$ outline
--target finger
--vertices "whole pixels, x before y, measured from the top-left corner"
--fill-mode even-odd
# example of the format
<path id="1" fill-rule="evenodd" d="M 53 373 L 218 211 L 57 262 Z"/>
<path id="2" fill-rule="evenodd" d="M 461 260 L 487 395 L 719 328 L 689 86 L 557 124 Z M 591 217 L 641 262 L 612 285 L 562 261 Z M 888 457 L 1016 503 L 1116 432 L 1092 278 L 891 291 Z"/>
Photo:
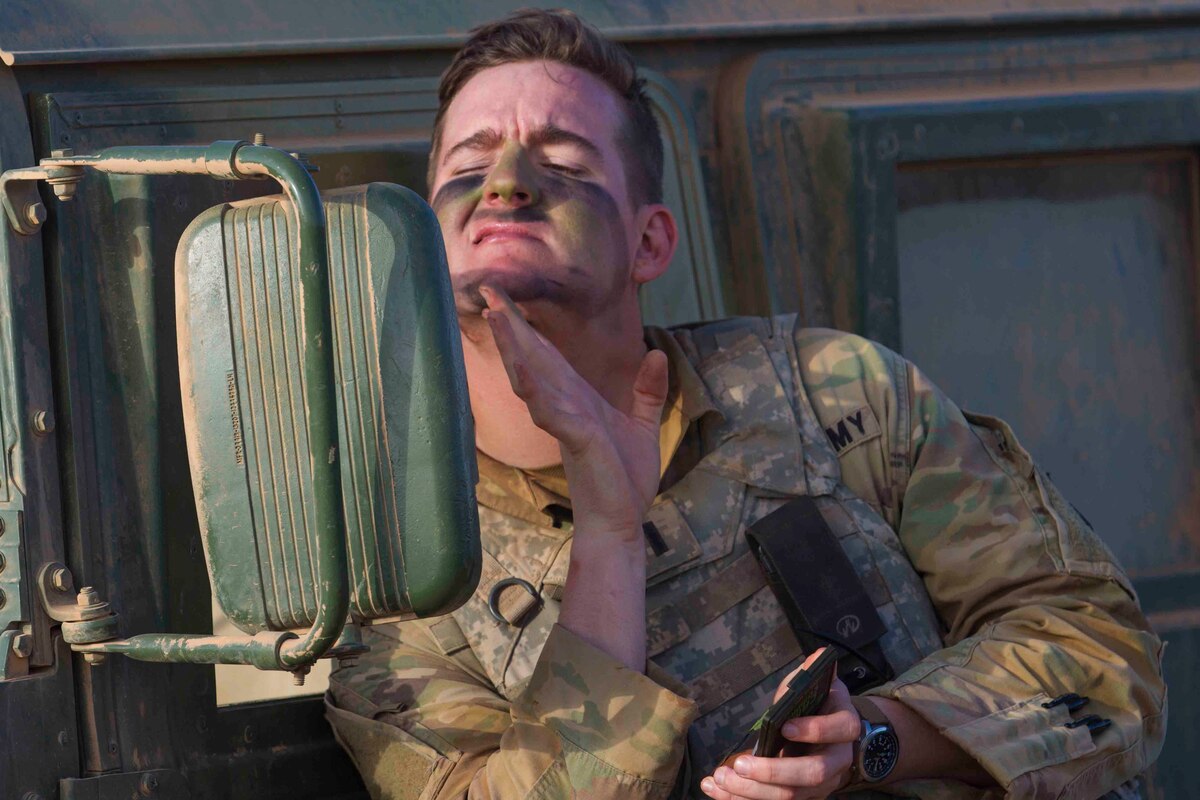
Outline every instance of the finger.
<path id="1" fill-rule="evenodd" d="M 778 701 L 786 692 L 791 681 L 797 674 L 806 669 L 816 660 L 826 648 L 822 647 L 809 654 L 801 665 L 788 674 L 780 683 L 775 692 L 774 701 Z"/>
<path id="2" fill-rule="evenodd" d="M 836 785 L 845 771 L 849 768 L 853 752 L 849 744 L 823 747 L 808 756 L 769 758 L 749 756 L 742 756 L 735 760 L 733 770 L 737 778 L 759 784 L 800 788 L 812 788 L 832 783 Z M 725 786 L 728 790 L 740 793 L 742 784 L 727 780 Z"/>
<path id="3" fill-rule="evenodd" d="M 700 787 L 705 794 L 715 800 L 736 800 L 733 795 L 718 786 L 712 776 L 704 778 L 701 782 Z"/>
<path id="4" fill-rule="evenodd" d="M 513 329 L 515 341 L 527 348 L 532 348 L 545 343 L 545 339 L 532 328 L 512 299 L 502 289 L 488 285 L 482 285 L 479 290 L 481 295 L 487 304 L 489 312 L 503 315 L 510 323 Z"/>
<path id="5" fill-rule="evenodd" d="M 796 742 L 829 744 L 852 742 L 858 739 L 861 732 L 861 720 L 850 701 L 848 690 L 840 679 L 834 679 L 829 695 L 818 714 L 810 716 L 794 718 L 785 723 L 781 731 L 785 738 Z"/>
<path id="6" fill-rule="evenodd" d="M 650 350 L 643 359 L 633 385 L 633 404 L 631 410 L 631 416 L 644 423 L 652 425 L 657 428 L 661 420 L 662 408 L 665 402 L 668 388 L 668 369 L 666 354 L 660 350 Z"/>
<path id="7" fill-rule="evenodd" d="M 520 347 L 516 342 L 512 327 L 508 319 L 499 313 L 491 313 L 485 310 L 484 317 L 488 323 L 508 377 L 513 390 L 518 396 L 522 396 L 523 389 L 516 366 L 519 358 Z"/>
<path id="8" fill-rule="evenodd" d="M 758 781 L 738 775 L 735 771 L 727 767 L 719 767 L 714 773 L 713 778 L 718 788 L 738 798 L 746 798 L 746 800 L 792 800 L 796 795 L 795 787 L 772 784 Z"/>

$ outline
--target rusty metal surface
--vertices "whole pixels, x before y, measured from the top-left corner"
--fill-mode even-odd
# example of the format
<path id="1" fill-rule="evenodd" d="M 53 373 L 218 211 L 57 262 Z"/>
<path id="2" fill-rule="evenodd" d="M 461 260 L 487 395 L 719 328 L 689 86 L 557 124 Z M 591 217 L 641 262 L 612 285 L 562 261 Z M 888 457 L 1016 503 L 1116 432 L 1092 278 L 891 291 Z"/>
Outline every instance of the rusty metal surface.
<path id="1" fill-rule="evenodd" d="M 356 0 L 339 4 L 337 14 L 329 14 L 320 0 L 263 0 L 250 4 L 229 0 L 168 4 L 145 0 L 67 2 L 63 0 L 11 0 L 0 6 L 0 57 L 9 65 L 172 59 L 237 55 L 435 49 L 459 45 L 470 27 L 529 4 L 521 0 L 466 0 L 450 4 Z M 719 0 L 644 3 L 637 0 L 578 0 L 561 4 L 578 11 L 615 38 L 625 41 L 707 38 L 745 38 L 975 26 L 1046 24 L 1081 22 L 1178 20 L 1200 15 L 1200 3 L 1189 0 L 963 0 L 952 4 L 935 0 L 828 0 L 822 3 L 800 3 L 793 0 L 758 0 L 752 9 Z"/>

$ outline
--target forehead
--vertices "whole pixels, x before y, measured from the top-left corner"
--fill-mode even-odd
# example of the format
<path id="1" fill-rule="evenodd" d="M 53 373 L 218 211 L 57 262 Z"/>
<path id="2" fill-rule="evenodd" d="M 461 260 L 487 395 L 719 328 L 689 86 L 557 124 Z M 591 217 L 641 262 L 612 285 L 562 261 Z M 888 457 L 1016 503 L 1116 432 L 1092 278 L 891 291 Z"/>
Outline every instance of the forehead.
<path id="1" fill-rule="evenodd" d="M 508 138 L 520 138 L 537 129 L 551 124 L 585 136 L 602 149 L 615 146 L 616 134 L 625 115 L 618 95 L 599 78 L 583 70 L 557 62 L 527 61 L 500 65 L 482 70 L 471 78 L 456 94 L 445 114 L 441 143 L 445 149 L 482 128 L 494 128 Z"/>

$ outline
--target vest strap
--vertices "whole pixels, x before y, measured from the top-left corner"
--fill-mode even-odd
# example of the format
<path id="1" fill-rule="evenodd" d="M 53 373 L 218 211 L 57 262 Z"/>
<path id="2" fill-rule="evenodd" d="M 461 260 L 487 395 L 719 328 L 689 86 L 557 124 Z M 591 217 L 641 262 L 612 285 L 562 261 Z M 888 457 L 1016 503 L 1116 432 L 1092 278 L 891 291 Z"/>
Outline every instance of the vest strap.
<path id="1" fill-rule="evenodd" d="M 647 633 L 648 657 L 653 657 L 687 639 L 692 633 L 718 618 L 734 606 L 766 585 L 766 579 L 754 556 L 747 552 L 724 569 L 686 595 L 670 604 L 658 607 L 647 615 Z"/>
<path id="2" fill-rule="evenodd" d="M 700 716 L 713 711 L 729 700 L 750 689 L 768 676 L 801 657 L 803 653 L 789 625 L 784 623 L 752 646 L 699 676 L 688 684 L 690 695 L 698 703 Z"/>
<path id="3" fill-rule="evenodd" d="M 448 656 L 465 649 L 469 646 L 460 626 L 452 617 L 447 616 L 427 625 L 428 630 L 443 653 Z"/>

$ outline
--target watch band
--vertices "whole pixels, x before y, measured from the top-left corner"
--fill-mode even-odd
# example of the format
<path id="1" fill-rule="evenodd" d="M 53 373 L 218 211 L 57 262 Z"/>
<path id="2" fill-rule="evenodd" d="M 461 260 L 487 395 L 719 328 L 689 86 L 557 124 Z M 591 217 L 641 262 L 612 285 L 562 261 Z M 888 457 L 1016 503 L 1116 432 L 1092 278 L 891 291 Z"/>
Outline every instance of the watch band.
<path id="1" fill-rule="evenodd" d="M 879 726 L 884 725 L 891 726 L 890 720 L 878 705 L 867 697 L 861 696 L 853 696 L 851 699 L 852 704 L 861 717 L 874 726 Z"/>
<path id="2" fill-rule="evenodd" d="M 898 752 L 898 741 L 890 720 L 879 705 L 866 697 L 854 696 L 851 701 L 862 721 L 862 734 L 853 746 L 853 758 L 850 771 L 850 786 L 866 788 L 885 778 L 895 766 Z M 866 749 L 890 740 L 890 763 L 880 773 L 872 775 L 867 773 L 864 759 L 867 757 Z M 883 753 L 887 757 L 887 744 Z"/>

